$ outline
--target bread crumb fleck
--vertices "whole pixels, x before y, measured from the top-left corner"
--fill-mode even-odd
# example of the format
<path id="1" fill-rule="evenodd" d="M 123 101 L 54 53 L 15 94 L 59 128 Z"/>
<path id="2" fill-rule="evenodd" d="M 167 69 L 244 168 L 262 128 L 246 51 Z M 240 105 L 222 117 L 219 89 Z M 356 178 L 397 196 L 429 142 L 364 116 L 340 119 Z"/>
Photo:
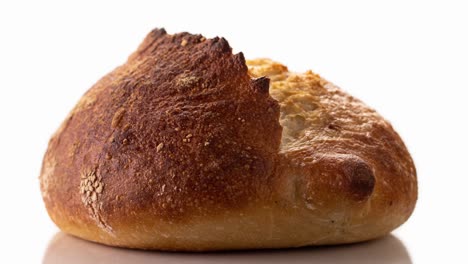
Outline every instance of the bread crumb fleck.
<path id="1" fill-rule="evenodd" d="M 201 42 L 203 42 L 207 39 L 205 37 L 201 37 L 199 40 Z"/>
<path id="2" fill-rule="evenodd" d="M 119 126 L 123 117 L 125 113 L 125 109 L 123 108 L 119 108 L 115 113 L 111 122 L 111 128 L 113 128 L 113 129 Z"/>
<path id="3" fill-rule="evenodd" d="M 199 77 L 190 75 L 190 73 L 184 73 L 177 77 L 176 84 L 181 87 L 178 87 L 181 89 L 191 88 L 195 86 L 200 80 L 200 78 Z"/>
<path id="4" fill-rule="evenodd" d="M 98 194 L 102 193 L 103 187 L 104 186 L 100 184 L 96 189 L 96 191 Z"/>
<path id="5" fill-rule="evenodd" d="M 191 134 L 189 134 L 185 136 L 187 137 L 185 138 L 190 138 L 194 135 Z"/>
<path id="6" fill-rule="evenodd" d="M 81 173 L 81 177 L 79 191 L 81 195 L 81 200 L 84 206 L 87 208 L 90 215 L 98 224 L 103 226 L 107 231 L 112 230 L 105 222 L 100 214 L 102 203 L 100 206 L 99 201 L 100 198 L 103 194 L 103 189 L 104 185 L 102 181 L 102 177 L 94 170 L 96 169 L 92 169 Z"/>
<path id="7" fill-rule="evenodd" d="M 181 43 L 181 47 L 182 45 L 183 47 L 187 45 L 187 43 L 188 43 L 186 39 L 183 39 Z"/>
<path id="8" fill-rule="evenodd" d="M 204 144 L 204 146 L 207 146 L 211 143 L 207 141 L 206 141 Z"/>
<path id="9" fill-rule="evenodd" d="M 164 146 L 164 145 L 165 144 L 162 143 L 158 144 L 158 145 L 156 149 L 157 152 L 160 152 Z"/>

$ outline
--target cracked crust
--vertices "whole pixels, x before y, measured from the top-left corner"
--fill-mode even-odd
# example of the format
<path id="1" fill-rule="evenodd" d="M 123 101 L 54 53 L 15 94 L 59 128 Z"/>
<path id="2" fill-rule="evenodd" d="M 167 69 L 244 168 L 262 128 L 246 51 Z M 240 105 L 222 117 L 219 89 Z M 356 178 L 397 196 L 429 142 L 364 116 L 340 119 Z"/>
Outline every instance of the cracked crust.
<path id="1" fill-rule="evenodd" d="M 169 35 L 162 29 L 154 29 L 125 63 L 104 77 L 85 94 L 52 138 L 44 158 L 40 179 L 44 202 L 52 219 L 64 232 L 86 239 L 110 245 L 136 248 L 191 251 L 291 247 L 356 242 L 383 236 L 407 220 L 413 210 L 417 194 L 416 173 L 411 159 L 403 143 L 391 126 L 374 111 L 312 72 L 301 74 L 290 73 L 285 66 L 266 59 L 246 61 L 241 53 L 233 55 L 227 41 L 222 38 L 206 39 L 200 35 L 184 33 Z"/>

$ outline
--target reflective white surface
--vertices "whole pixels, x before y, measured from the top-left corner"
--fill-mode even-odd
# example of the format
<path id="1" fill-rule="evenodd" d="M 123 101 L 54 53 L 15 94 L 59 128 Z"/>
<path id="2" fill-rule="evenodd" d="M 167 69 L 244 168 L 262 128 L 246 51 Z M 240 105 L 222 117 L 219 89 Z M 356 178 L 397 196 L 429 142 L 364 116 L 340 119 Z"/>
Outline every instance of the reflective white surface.
<path id="1" fill-rule="evenodd" d="M 392 235 L 378 240 L 352 245 L 315 248 L 311 247 L 296 249 L 229 252 L 209 253 L 179 253 L 133 250 L 110 247 L 85 241 L 59 232 L 52 239 L 45 253 L 43 264 L 55 264 L 59 263 L 80 264 L 96 263 L 103 264 L 142 264 L 165 263 L 170 264 L 221 263 L 243 263 L 274 264 L 279 263 L 316 264 L 373 264 L 377 263 L 384 264 L 391 264 L 395 263 L 406 264 L 412 263 L 407 251 L 402 242 Z"/>

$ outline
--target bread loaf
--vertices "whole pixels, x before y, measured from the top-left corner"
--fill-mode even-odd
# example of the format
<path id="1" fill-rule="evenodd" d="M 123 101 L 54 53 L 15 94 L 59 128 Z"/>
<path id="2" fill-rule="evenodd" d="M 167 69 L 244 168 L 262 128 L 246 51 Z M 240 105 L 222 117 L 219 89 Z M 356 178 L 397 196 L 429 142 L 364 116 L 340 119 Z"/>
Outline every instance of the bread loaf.
<path id="1" fill-rule="evenodd" d="M 301 74 L 289 72 L 287 67 L 267 59 L 246 61 L 242 53 L 234 54 L 225 38 L 206 39 L 202 36 L 185 33 L 170 35 L 163 29 L 154 29 L 125 63 L 99 80 L 80 100 L 51 139 L 44 158 L 40 178 L 42 196 L 51 219 L 63 232 L 85 239 L 109 245 L 132 248 L 187 251 L 200 251 L 295 247 L 359 242 L 383 236 L 405 222 L 413 211 L 417 197 L 417 182 L 414 164 L 404 144 L 391 125 L 373 110 L 311 71 Z"/>

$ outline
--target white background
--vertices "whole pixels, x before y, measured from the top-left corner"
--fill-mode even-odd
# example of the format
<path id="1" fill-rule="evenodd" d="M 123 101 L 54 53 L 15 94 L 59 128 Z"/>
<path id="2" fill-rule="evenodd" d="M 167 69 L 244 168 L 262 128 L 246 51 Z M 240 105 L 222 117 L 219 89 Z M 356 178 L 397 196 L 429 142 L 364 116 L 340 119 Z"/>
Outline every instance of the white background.
<path id="1" fill-rule="evenodd" d="M 38 179 L 42 158 L 48 139 L 83 93 L 102 76 L 124 61 L 153 27 L 165 27 L 169 33 L 187 31 L 211 37 L 218 35 L 227 38 L 235 52 L 243 51 L 246 58 L 269 57 L 286 64 L 294 71 L 313 70 L 375 108 L 395 126 L 415 159 L 419 180 L 419 199 L 415 212 L 408 222 L 386 239 L 353 247 L 310 249 L 278 253 L 269 252 L 224 256 L 242 261 L 308 263 L 468 263 L 466 253 L 468 230 L 467 206 L 468 178 L 467 166 L 468 76 L 468 9 L 462 1 L 379 1 L 280 1 L 229 1 L 186 1 L 131 1 L 124 3 L 116 1 L 29 1 L 0 1 L 0 8 L 0 242 L 0 263 L 42 263 L 100 263 L 110 259 L 118 263 L 161 263 L 163 257 L 166 262 L 201 263 L 200 256 L 183 255 L 184 260 L 177 260 L 178 255 L 114 250 L 60 235 L 56 239 L 64 249 L 49 243 L 58 230 L 49 219 L 42 203 Z"/>

